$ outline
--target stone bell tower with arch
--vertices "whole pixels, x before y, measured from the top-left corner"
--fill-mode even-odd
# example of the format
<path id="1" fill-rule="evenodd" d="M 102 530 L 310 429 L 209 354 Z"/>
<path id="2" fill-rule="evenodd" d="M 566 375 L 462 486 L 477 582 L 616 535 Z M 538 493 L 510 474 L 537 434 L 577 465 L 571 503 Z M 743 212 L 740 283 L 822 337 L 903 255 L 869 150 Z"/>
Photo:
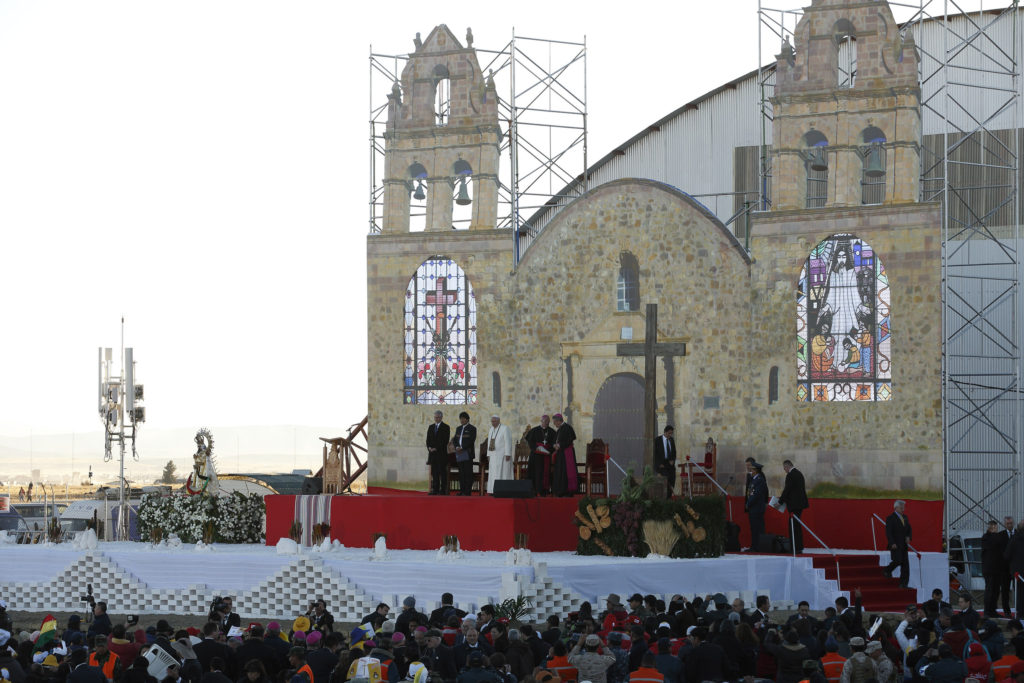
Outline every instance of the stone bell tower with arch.
<path id="1" fill-rule="evenodd" d="M 411 197 L 426 195 L 426 231 L 452 230 L 453 203 L 456 192 L 461 192 L 463 202 L 469 199 L 472 205 L 471 230 L 494 229 L 497 217 L 499 148 L 501 136 L 498 119 L 498 100 L 493 79 L 483 75 L 469 34 L 464 48 L 448 27 L 442 24 L 434 28 L 422 43 L 417 37 L 416 47 L 388 97 L 388 113 L 385 142 L 383 233 L 410 232 Z"/>
<path id="2" fill-rule="evenodd" d="M 885 0 L 851 1 L 847 0 L 815 0 L 805 10 L 795 30 L 796 48 L 787 41 L 777 57 L 772 150 L 772 210 L 912 203 L 919 199 L 921 120 L 917 52 L 912 36 L 902 36 Z"/>

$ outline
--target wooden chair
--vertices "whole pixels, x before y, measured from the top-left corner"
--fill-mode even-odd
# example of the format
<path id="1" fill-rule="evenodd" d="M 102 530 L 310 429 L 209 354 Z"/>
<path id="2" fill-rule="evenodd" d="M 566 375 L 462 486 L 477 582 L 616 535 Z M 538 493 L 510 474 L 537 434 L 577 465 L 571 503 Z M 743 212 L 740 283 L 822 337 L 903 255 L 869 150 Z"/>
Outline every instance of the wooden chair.
<path id="1" fill-rule="evenodd" d="M 707 473 L 706 475 L 695 467 L 690 467 L 685 459 L 680 464 L 680 474 L 679 478 L 681 495 L 687 496 L 692 488 L 693 495 L 709 495 L 715 492 L 714 486 L 708 477 L 715 478 L 717 474 L 717 445 L 710 436 L 705 445 L 705 455 L 703 461 L 696 461 Z"/>
<path id="2" fill-rule="evenodd" d="M 584 494 L 590 496 L 605 496 L 609 495 L 608 486 L 608 466 L 609 446 L 602 439 L 595 439 L 587 445 L 585 465 L 585 485 Z"/>
<path id="3" fill-rule="evenodd" d="M 530 447 L 524 435 L 517 443 L 515 448 L 513 460 L 514 474 L 514 479 L 526 479 L 528 476 L 528 470 L 530 454 Z"/>

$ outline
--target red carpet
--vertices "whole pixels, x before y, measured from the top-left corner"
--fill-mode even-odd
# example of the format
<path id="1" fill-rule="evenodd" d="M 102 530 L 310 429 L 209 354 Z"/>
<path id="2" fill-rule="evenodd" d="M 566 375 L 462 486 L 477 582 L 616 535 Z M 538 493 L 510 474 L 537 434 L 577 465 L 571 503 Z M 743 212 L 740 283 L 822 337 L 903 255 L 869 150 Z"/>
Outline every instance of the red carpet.
<path id="1" fill-rule="evenodd" d="M 873 526 L 878 549 L 884 550 L 886 545 L 884 526 L 876 521 L 872 522 L 872 512 L 884 520 L 893 510 L 893 499 L 825 499 L 813 498 L 800 519 L 831 549 L 873 550 L 872 531 Z M 908 500 L 906 507 L 906 513 L 911 523 L 913 532 L 912 544 L 919 552 L 942 552 L 943 501 L 924 501 Z M 749 523 L 743 508 L 743 498 L 730 497 L 733 519 L 741 528 L 741 546 L 746 547 L 750 544 Z M 768 508 L 766 515 L 766 533 L 788 536 L 788 516 Z M 804 542 L 806 548 L 821 548 L 821 544 L 805 531 Z"/>
<path id="2" fill-rule="evenodd" d="M 573 498 L 502 499 L 490 497 L 429 496 L 415 492 L 397 491 L 386 495 L 332 496 L 330 503 L 330 536 L 348 547 L 371 547 L 375 533 L 385 533 L 388 547 L 399 549 L 434 550 L 440 548 L 446 535 L 457 535 L 463 550 L 505 551 L 513 546 L 515 533 L 528 534 L 528 548 L 538 552 L 575 550 L 578 531 L 571 520 L 579 502 Z M 295 496 L 274 495 L 265 497 L 267 507 L 267 545 L 275 545 L 280 538 L 286 537 L 295 515 Z"/>
<path id="3" fill-rule="evenodd" d="M 917 602 L 917 590 L 900 588 L 898 578 L 888 578 L 884 576 L 877 555 L 840 555 L 834 559 L 831 555 L 816 555 L 813 562 L 815 567 L 823 569 L 827 579 L 837 579 L 836 561 L 838 560 L 838 576 L 840 589 L 851 593 L 851 604 L 854 590 L 858 588 L 862 591 L 862 606 L 865 611 L 902 613 L 908 605 Z"/>
<path id="4" fill-rule="evenodd" d="M 371 547 L 374 533 L 386 533 L 388 547 L 403 549 L 436 549 L 443 546 L 443 536 L 455 534 L 465 550 L 506 550 L 512 546 L 515 533 L 529 534 L 529 549 L 540 552 L 576 550 L 577 530 L 572 521 L 578 502 L 575 498 L 496 499 L 492 497 L 429 496 L 419 491 L 371 487 L 369 495 L 332 496 L 330 503 L 331 537 L 350 547 Z M 875 513 L 884 519 L 892 510 L 892 500 L 810 499 L 811 506 L 801 518 L 832 549 L 873 550 L 871 513 Z M 912 544 L 920 552 L 941 552 L 943 501 L 907 501 L 907 514 L 913 528 Z M 270 495 L 265 498 L 267 509 L 267 545 L 273 545 L 287 535 L 295 515 L 295 495 Z M 741 546 L 749 546 L 749 524 L 740 498 L 733 497 L 729 500 L 733 513 L 733 519 L 741 528 Z M 788 516 L 769 508 L 766 517 L 766 529 L 769 534 L 787 535 Z M 875 521 L 874 526 L 878 548 L 885 548 L 884 527 Z M 805 532 L 805 548 L 822 547 L 811 535 Z"/>

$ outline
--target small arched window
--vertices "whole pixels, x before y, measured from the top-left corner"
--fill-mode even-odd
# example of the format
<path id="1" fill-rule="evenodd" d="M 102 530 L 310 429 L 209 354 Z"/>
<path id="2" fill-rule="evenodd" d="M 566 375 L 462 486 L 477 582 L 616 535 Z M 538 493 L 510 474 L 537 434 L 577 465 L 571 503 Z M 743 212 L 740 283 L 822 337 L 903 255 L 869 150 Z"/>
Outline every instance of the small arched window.
<path id="1" fill-rule="evenodd" d="M 851 88 L 855 85 L 857 66 L 857 48 L 856 31 L 852 23 L 845 19 L 841 19 L 833 26 L 833 35 L 837 52 L 837 87 L 841 89 Z"/>
<path id="2" fill-rule="evenodd" d="M 862 204 L 880 204 L 884 201 L 886 184 L 885 180 L 886 172 L 886 138 L 884 132 L 876 127 L 870 126 L 862 132 L 860 151 L 862 162 Z"/>
<path id="3" fill-rule="evenodd" d="M 434 103 L 435 125 L 440 126 L 446 126 L 450 117 L 451 95 L 451 83 L 449 73 L 445 65 L 439 64 L 434 67 L 433 76 L 435 91 Z"/>
<path id="4" fill-rule="evenodd" d="M 828 155 L 828 139 L 820 132 L 812 129 L 804 135 L 803 142 L 805 148 L 804 155 L 806 178 L 806 208 L 821 208 L 825 206 L 827 201 L 828 175 L 829 162 Z"/>
<path id="5" fill-rule="evenodd" d="M 639 310 L 639 273 L 638 264 L 635 256 L 628 252 L 621 252 L 620 257 L 620 265 L 617 279 L 616 294 L 616 310 L 622 312 L 635 311 Z"/>
<path id="6" fill-rule="evenodd" d="M 768 404 L 771 405 L 778 401 L 778 373 L 779 369 L 777 365 L 770 368 L 768 383 Z"/>
<path id="7" fill-rule="evenodd" d="M 502 390 L 500 373 L 495 370 L 492 374 L 492 394 L 493 404 L 497 407 L 501 407 L 502 397 Z"/>

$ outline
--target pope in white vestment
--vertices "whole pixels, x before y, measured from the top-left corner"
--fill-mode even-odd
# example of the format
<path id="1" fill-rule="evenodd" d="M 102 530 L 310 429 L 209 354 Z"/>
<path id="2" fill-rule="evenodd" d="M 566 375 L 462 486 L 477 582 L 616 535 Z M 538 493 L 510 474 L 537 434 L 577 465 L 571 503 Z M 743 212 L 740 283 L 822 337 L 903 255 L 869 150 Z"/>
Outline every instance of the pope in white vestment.
<path id="1" fill-rule="evenodd" d="M 488 434 L 488 468 L 487 493 L 493 494 L 495 480 L 513 478 L 513 457 L 515 444 L 510 431 L 506 425 L 501 424 L 499 416 L 491 416 L 491 427 Z"/>

